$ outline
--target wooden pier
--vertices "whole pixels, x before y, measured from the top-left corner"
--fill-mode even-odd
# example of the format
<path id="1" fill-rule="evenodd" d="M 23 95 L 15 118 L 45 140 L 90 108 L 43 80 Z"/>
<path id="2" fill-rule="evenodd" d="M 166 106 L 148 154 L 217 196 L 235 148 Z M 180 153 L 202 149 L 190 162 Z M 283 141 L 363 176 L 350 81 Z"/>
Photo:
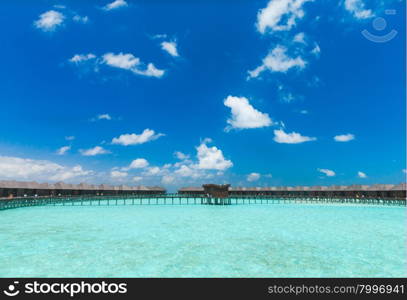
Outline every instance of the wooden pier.
<path id="1" fill-rule="evenodd" d="M 154 195 L 149 194 L 145 195 L 131 195 L 109 196 L 74 196 L 40 197 L 25 197 L 9 199 L 0 199 L 0 210 L 34 206 L 91 206 L 148 205 L 218 205 L 222 206 L 229 205 L 262 205 L 285 204 L 328 204 L 359 205 L 401 206 L 406 206 L 406 199 L 366 198 L 342 198 L 338 197 L 334 198 L 324 197 L 281 197 L 259 196 L 241 196 L 237 197 L 231 196 L 227 198 L 214 198 L 206 195 L 198 194 L 166 194 Z"/>

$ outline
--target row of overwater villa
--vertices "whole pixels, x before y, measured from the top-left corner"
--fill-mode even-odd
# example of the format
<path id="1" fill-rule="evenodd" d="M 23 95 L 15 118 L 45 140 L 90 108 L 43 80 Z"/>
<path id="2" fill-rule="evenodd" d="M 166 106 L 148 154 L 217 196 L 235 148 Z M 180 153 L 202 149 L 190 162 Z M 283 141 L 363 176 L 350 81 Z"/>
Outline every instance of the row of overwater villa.
<path id="1" fill-rule="evenodd" d="M 257 187 L 228 187 L 228 195 L 234 197 L 249 195 L 262 196 L 289 197 L 321 197 L 356 198 L 370 198 L 393 199 L 406 199 L 406 183 L 401 183 L 399 184 L 385 184 L 363 185 L 343 185 L 321 186 L 293 186 Z M 178 192 L 181 194 L 206 194 L 204 186 L 202 187 L 191 187 L 181 188 Z"/>
<path id="2" fill-rule="evenodd" d="M 70 196 L 93 195 L 101 196 L 122 195 L 147 195 L 162 194 L 166 193 L 166 189 L 156 186 L 150 187 L 139 185 L 141 186 L 129 186 L 123 185 L 115 186 L 104 184 L 96 185 L 92 185 L 84 183 L 76 184 L 70 184 L 62 182 L 54 183 L 21 182 L 19 181 L 0 181 L 0 198 L 25 197 L 30 197 L 37 196 L 41 197 L 52 196 Z"/>
<path id="3" fill-rule="evenodd" d="M 256 196 L 285 197 L 317 197 L 340 198 L 369 198 L 392 199 L 406 199 L 406 183 L 399 184 L 350 185 L 314 186 L 297 186 L 291 187 L 287 186 L 265 187 L 232 187 L 229 185 L 204 185 L 201 187 L 186 187 L 178 190 L 178 194 L 183 196 L 194 195 L 207 195 L 220 198 L 233 197 Z M 0 198 L 32 197 L 79 196 L 87 195 L 94 196 L 147 195 L 161 195 L 166 194 L 166 189 L 158 186 L 131 186 L 123 185 L 113 186 L 104 184 L 98 185 L 90 185 L 85 183 L 75 184 L 69 184 L 61 182 L 55 183 L 20 182 L 21 181 L 0 181 Z"/>

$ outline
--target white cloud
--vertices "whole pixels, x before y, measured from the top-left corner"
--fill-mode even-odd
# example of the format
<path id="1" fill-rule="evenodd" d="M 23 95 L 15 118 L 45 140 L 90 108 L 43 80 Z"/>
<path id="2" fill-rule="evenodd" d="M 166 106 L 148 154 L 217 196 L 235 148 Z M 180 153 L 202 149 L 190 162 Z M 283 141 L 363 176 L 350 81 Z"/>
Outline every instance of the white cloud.
<path id="1" fill-rule="evenodd" d="M 233 166 L 232 161 L 225 159 L 221 150 L 214 146 L 210 147 L 206 145 L 211 139 L 205 139 L 197 148 L 197 156 L 199 161 L 198 168 L 202 169 L 206 169 L 225 170 Z"/>
<path id="2" fill-rule="evenodd" d="M 311 50 L 311 53 L 317 56 L 320 54 L 321 50 L 318 44 L 315 44 L 314 48 Z"/>
<path id="3" fill-rule="evenodd" d="M 128 177 L 128 181 L 138 181 L 143 179 L 147 182 L 154 182 L 156 185 L 157 180 L 161 180 L 161 184 L 169 184 L 173 185 L 180 184 L 202 184 L 202 180 L 208 180 L 216 176 L 223 176 L 224 172 L 221 171 L 233 166 L 232 162 L 225 159 L 221 150 L 215 147 L 209 147 L 205 144 L 211 142 L 210 139 L 205 139 L 197 148 L 197 160 L 192 160 L 188 156 L 181 152 L 176 152 L 173 154 L 181 160 L 173 164 L 165 164 L 161 166 L 150 166 L 147 160 L 140 158 L 133 160 L 131 164 L 128 166 L 120 168 L 117 167 L 112 169 L 112 171 L 121 171 L 130 174 L 130 172 L 135 172 L 133 180 L 132 177 Z"/>
<path id="4" fill-rule="evenodd" d="M 175 41 L 169 42 L 165 41 L 161 43 L 161 45 L 162 49 L 168 53 L 172 56 L 177 57 L 179 56 L 177 49 L 177 43 Z"/>
<path id="5" fill-rule="evenodd" d="M 57 154 L 59 155 L 63 155 L 71 149 L 71 146 L 64 146 L 62 147 L 57 150 Z"/>
<path id="6" fill-rule="evenodd" d="M 107 65 L 111 67 L 127 70 L 132 72 L 132 73 L 144 76 L 160 78 L 165 74 L 165 70 L 158 69 L 153 63 L 148 63 L 147 65 L 144 63 L 137 57 L 130 53 L 126 54 L 121 53 L 117 54 L 111 53 L 106 53 L 100 58 L 91 53 L 88 54 L 77 54 L 72 57 L 69 61 L 76 64 L 87 62 L 94 59 L 95 68 L 94 66 L 94 71 L 98 73 L 100 65 Z"/>
<path id="7" fill-rule="evenodd" d="M 110 120 L 113 118 L 108 114 L 99 114 L 97 117 L 98 120 Z"/>
<path id="8" fill-rule="evenodd" d="M 163 76 L 165 72 L 164 70 L 156 68 L 153 63 L 149 63 L 146 70 L 142 70 L 134 69 L 133 72 L 137 74 L 150 77 L 154 77 L 159 78 Z"/>
<path id="9" fill-rule="evenodd" d="M 295 132 L 289 133 L 283 132 L 285 131 L 281 129 L 279 130 L 274 130 L 274 135 L 275 133 L 274 139 L 277 143 L 281 143 L 294 144 L 306 142 L 310 141 L 314 141 L 317 139 L 314 137 L 303 136 L 300 134 Z"/>
<path id="10" fill-rule="evenodd" d="M 122 178 L 127 177 L 128 173 L 126 172 L 115 171 L 111 171 L 110 176 L 113 178 Z"/>
<path id="11" fill-rule="evenodd" d="M 113 67 L 121 68 L 123 69 L 130 70 L 136 66 L 140 64 L 140 59 L 131 54 L 124 54 L 122 53 L 116 54 L 111 53 L 107 53 L 103 55 L 103 62 Z"/>
<path id="12" fill-rule="evenodd" d="M 57 181 L 62 181 L 84 176 L 91 175 L 94 173 L 91 171 L 84 170 L 80 165 L 76 165 L 75 167 L 69 168 L 64 167 L 64 169 L 60 172 L 50 177 L 50 180 Z"/>
<path id="13" fill-rule="evenodd" d="M 128 6 L 127 2 L 124 0 L 116 0 L 112 2 L 103 7 L 104 10 L 108 11 L 122 7 L 124 7 Z"/>
<path id="14" fill-rule="evenodd" d="M 370 18 L 374 16 L 374 13 L 369 9 L 365 9 L 365 3 L 361 0 L 345 0 L 344 5 L 345 5 L 345 9 L 351 13 L 358 19 L 363 19 Z"/>
<path id="15" fill-rule="evenodd" d="M 163 185 L 164 184 L 170 184 L 174 182 L 175 181 L 175 177 L 174 177 L 170 175 L 166 175 L 164 176 L 163 176 L 161 181 Z"/>
<path id="16" fill-rule="evenodd" d="M 407 169 L 402 169 L 402 172 L 406 174 L 407 174 Z"/>
<path id="17" fill-rule="evenodd" d="M 144 64 L 140 60 L 140 59 L 129 53 L 127 54 L 120 53 L 118 54 L 111 53 L 107 53 L 103 55 L 102 63 L 114 67 L 123 69 L 128 70 L 136 74 L 151 77 L 155 77 L 159 78 L 163 76 L 165 72 L 164 70 L 161 70 L 155 67 L 153 63 L 148 63 L 146 68 L 143 69 Z"/>
<path id="18" fill-rule="evenodd" d="M 224 105 L 231 108 L 232 117 L 226 121 L 230 125 L 225 129 L 228 130 L 231 128 L 237 128 L 242 129 L 267 127 L 272 125 L 272 121 L 267 113 L 263 113 L 257 110 L 249 103 L 248 99 L 244 97 L 239 97 L 229 96 L 224 100 Z"/>
<path id="19" fill-rule="evenodd" d="M 116 138 L 113 138 L 112 143 L 113 144 L 118 144 L 126 146 L 131 145 L 141 144 L 158 139 L 160 137 L 165 135 L 161 133 L 156 134 L 154 130 L 149 129 L 145 129 L 141 134 L 123 134 Z"/>
<path id="20" fill-rule="evenodd" d="M 284 46 L 278 45 L 263 59 L 263 64 L 251 71 L 248 71 L 249 75 L 249 78 L 255 78 L 259 76 L 263 71 L 268 70 L 271 72 L 280 72 L 284 73 L 293 68 L 297 68 L 302 69 L 305 67 L 306 63 L 300 55 L 294 58 L 290 57 L 286 54 L 287 50 Z"/>
<path id="21" fill-rule="evenodd" d="M 65 140 L 70 141 L 74 140 L 75 138 L 75 136 L 67 136 L 66 135 Z"/>
<path id="22" fill-rule="evenodd" d="M 37 28 L 42 30 L 45 31 L 54 31 L 57 27 L 62 25 L 65 18 L 63 14 L 59 12 L 54 10 L 50 10 L 40 15 L 38 20 L 34 22 L 34 24 Z"/>
<path id="23" fill-rule="evenodd" d="M 144 174 L 151 176 L 157 175 L 161 173 L 161 169 L 159 167 L 155 166 L 156 167 L 152 167 L 148 168 L 146 173 Z"/>
<path id="24" fill-rule="evenodd" d="M 97 58 L 96 57 L 94 54 L 90 53 L 88 54 L 78 54 L 74 55 L 71 59 L 68 60 L 72 63 L 78 63 L 86 61 L 93 59 Z"/>
<path id="25" fill-rule="evenodd" d="M 296 97 L 290 92 L 281 92 L 281 101 L 285 102 L 286 103 L 290 103 L 294 101 Z"/>
<path id="26" fill-rule="evenodd" d="M 127 170 L 132 169 L 138 169 L 147 168 L 145 167 L 149 166 L 149 162 L 146 159 L 142 158 L 138 158 L 134 160 L 133 160 L 128 167 Z"/>
<path id="27" fill-rule="evenodd" d="M 81 149 L 80 152 L 83 156 L 94 156 L 103 154 L 107 154 L 111 152 L 107 150 L 106 151 L 103 147 L 97 146 L 94 147 L 89 149 L 84 149 L 86 150 Z"/>
<path id="28" fill-rule="evenodd" d="M 185 165 L 181 165 L 179 169 L 177 169 L 174 173 L 179 175 L 183 177 L 191 177 L 193 175 L 194 171 L 190 166 Z"/>
<path id="29" fill-rule="evenodd" d="M 72 167 L 65 166 L 46 160 L 38 160 L 15 157 L 0 156 L 0 178 L 18 180 L 34 180 L 55 181 L 68 180 L 94 174 L 92 171 L 85 170 L 79 165 Z"/>
<path id="30" fill-rule="evenodd" d="M 132 181 L 137 182 L 141 182 L 139 181 L 143 180 L 143 177 L 139 176 L 134 176 L 132 179 Z"/>
<path id="31" fill-rule="evenodd" d="M 89 20 L 88 16 L 86 16 L 74 15 L 72 19 L 74 20 L 72 21 L 76 21 L 74 22 L 85 24 L 89 22 Z"/>
<path id="32" fill-rule="evenodd" d="M 261 176 L 259 173 L 253 173 L 255 172 L 251 173 L 247 176 L 247 181 L 252 182 L 259 180 Z"/>
<path id="33" fill-rule="evenodd" d="M 320 172 L 325 174 L 326 176 L 331 177 L 335 176 L 337 174 L 333 171 L 328 169 L 316 169 Z"/>
<path id="34" fill-rule="evenodd" d="M 303 4 L 313 0 L 271 0 L 268 4 L 266 8 L 262 9 L 258 12 L 257 19 L 257 28 L 259 32 L 263 34 L 269 29 L 275 31 L 287 31 L 296 25 L 297 20 L 303 18 L 304 12 L 302 8 Z"/>
<path id="35" fill-rule="evenodd" d="M 358 177 L 363 178 L 367 178 L 367 176 L 364 172 L 358 171 L 357 175 L 358 173 Z"/>
<path id="36" fill-rule="evenodd" d="M 157 34 L 151 37 L 154 39 L 164 39 L 168 37 L 168 35 L 166 34 Z"/>
<path id="37" fill-rule="evenodd" d="M 301 57 L 291 58 L 286 55 L 287 49 L 282 46 L 278 46 L 273 49 L 269 55 L 263 61 L 265 66 L 270 70 L 276 72 L 285 72 L 292 68 L 296 67 L 300 68 L 304 68 L 306 63 Z"/>
<path id="38" fill-rule="evenodd" d="M 180 160 L 184 160 L 189 159 L 189 156 L 179 151 L 177 151 L 173 154 Z"/>
<path id="39" fill-rule="evenodd" d="M 305 34 L 303 32 L 299 32 L 301 33 L 296 34 L 293 39 L 295 43 L 296 42 L 299 43 L 306 44 L 305 39 Z"/>
<path id="40" fill-rule="evenodd" d="M 197 165 L 181 165 L 180 168 L 174 171 L 174 174 L 178 175 L 182 177 L 197 178 L 203 177 L 205 175 L 200 171 L 202 170 L 199 170 Z"/>
<path id="41" fill-rule="evenodd" d="M 355 136 L 352 134 L 345 134 L 343 135 L 338 135 L 334 137 L 334 140 L 338 142 L 347 142 L 355 139 Z"/>

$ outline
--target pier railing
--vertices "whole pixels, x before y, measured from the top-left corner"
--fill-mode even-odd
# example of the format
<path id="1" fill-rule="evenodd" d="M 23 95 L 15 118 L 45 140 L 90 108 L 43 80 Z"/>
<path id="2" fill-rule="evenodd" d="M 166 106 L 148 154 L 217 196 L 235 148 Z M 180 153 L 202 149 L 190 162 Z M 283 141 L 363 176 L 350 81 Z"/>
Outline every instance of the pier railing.
<path id="1" fill-rule="evenodd" d="M 401 206 L 406 206 L 406 199 L 366 198 L 341 198 L 337 197 L 333 198 L 321 197 L 296 197 L 288 196 L 284 197 L 262 196 L 251 196 L 247 195 L 241 196 L 232 196 L 222 199 L 216 198 L 212 198 L 202 194 L 192 195 L 194 194 L 162 194 L 160 195 L 136 195 L 104 196 L 68 196 L 46 197 L 38 197 L 6 198 L 0 199 L 0 210 L 33 206 L 107 206 L 130 205 L 224 205 L 287 204 L 343 204 Z"/>

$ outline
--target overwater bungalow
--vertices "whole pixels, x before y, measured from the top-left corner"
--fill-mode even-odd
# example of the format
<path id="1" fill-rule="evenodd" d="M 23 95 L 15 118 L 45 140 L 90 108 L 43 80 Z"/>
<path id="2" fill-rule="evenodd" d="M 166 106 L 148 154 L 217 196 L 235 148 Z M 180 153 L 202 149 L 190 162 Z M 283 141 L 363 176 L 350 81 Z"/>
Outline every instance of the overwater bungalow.
<path id="1" fill-rule="evenodd" d="M 328 198 L 365 198 L 398 199 L 406 199 L 406 183 L 402 183 L 397 185 L 389 184 L 361 185 L 351 185 L 347 186 L 343 185 L 321 186 L 299 186 L 255 187 L 229 187 L 229 197 L 259 196 L 282 197 L 305 197 Z M 179 194 L 204 194 L 205 192 L 203 187 L 187 187 L 179 189 Z"/>
<path id="2" fill-rule="evenodd" d="M 203 187 L 183 187 L 185 188 L 180 188 L 178 191 L 179 194 L 188 195 L 201 195 L 205 193 Z"/>
<path id="3" fill-rule="evenodd" d="M 90 185 L 85 183 L 75 184 L 69 184 L 62 182 L 58 182 L 54 184 L 31 182 L 7 181 L 0 181 L 0 198 L 23 197 L 36 197 L 59 196 L 105 195 L 117 195 L 158 194 L 163 194 L 167 191 L 161 187 L 148 187 L 144 186 L 132 187 L 123 185 L 119 186 L 112 186 L 104 184 L 98 185 Z"/>

